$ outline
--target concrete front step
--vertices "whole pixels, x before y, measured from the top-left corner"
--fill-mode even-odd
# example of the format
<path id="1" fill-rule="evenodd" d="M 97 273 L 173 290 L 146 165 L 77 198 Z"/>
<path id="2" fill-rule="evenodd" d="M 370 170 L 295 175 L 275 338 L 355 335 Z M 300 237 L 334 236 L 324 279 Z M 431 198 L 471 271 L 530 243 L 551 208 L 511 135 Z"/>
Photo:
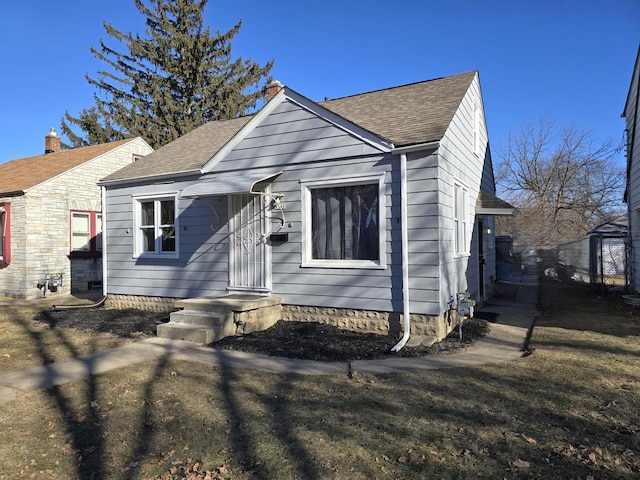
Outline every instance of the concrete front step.
<path id="1" fill-rule="evenodd" d="M 198 325 L 220 327 L 229 323 L 234 324 L 234 316 L 233 312 L 218 312 L 199 310 L 192 310 L 181 310 L 170 313 L 170 319 L 171 323 L 186 324 L 194 324 Z"/>
<path id="2" fill-rule="evenodd" d="M 233 311 L 240 312 L 260 309 L 268 307 L 277 306 L 282 304 L 283 299 L 279 297 L 234 294 L 193 298 L 177 300 L 174 304 L 176 308 L 182 308 L 186 310 L 196 310 L 212 312 L 228 312 Z"/>
<path id="3" fill-rule="evenodd" d="M 211 343 L 227 336 L 240 335 L 268 328 L 282 318 L 282 298 L 251 295 L 230 294 L 211 297 L 203 297 L 179 300 L 175 302 L 175 307 L 184 309 L 170 313 L 170 323 L 158 325 L 157 336 L 161 338 L 192 341 L 199 343 Z"/>
<path id="4" fill-rule="evenodd" d="M 208 344 L 219 340 L 225 337 L 230 336 L 235 334 L 235 326 L 232 321 L 230 325 L 217 327 L 204 325 L 193 324 L 167 323 L 158 325 L 157 330 L 157 337 L 176 340 L 184 340 L 202 344 Z"/>

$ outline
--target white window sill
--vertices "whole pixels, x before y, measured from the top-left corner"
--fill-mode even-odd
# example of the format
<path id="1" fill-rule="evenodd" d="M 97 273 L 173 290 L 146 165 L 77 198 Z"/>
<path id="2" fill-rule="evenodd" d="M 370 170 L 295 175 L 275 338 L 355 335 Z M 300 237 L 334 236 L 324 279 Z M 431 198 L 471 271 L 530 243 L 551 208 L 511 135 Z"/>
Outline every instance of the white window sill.
<path id="1" fill-rule="evenodd" d="M 144 253 L 142 254 L 138 254 L 133 256 L 134 259 L 166 259 L 171 260 L 178 259 L 179 257 L 178 253 L 174 254 L 164 254 L 148 253 Z"/>
<path id="2" fill-rule="evenodd" d="M 387 265 L 369 261 L 362 261 L 318 260 L 311 260 L 301 264 L 301 268 L 330 268 L 353 269 L 372 269 L 385 270 Z"/>

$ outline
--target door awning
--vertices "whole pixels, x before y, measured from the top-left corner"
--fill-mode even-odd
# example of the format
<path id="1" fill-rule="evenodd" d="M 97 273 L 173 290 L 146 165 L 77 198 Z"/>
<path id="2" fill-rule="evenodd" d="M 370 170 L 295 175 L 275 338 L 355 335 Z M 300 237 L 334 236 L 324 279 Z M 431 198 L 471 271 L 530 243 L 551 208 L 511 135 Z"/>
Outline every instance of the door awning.
<path id="1" fill-rule="evenodd" d="M 206 196 L 226 195 L 230 194 L 251 193 L 259 193 L 253 189 L 257 186 L 255 185 L 265 182 L 271 182 L 274 178 L 282 173 L 282 170 L 277 172 L 267 173 L 248 172 L 241 174 L 236 173 L 232 175 L 223 173 L 216 174 L 210 178 L 204 178 L 191 185 L 185 187 L 180 196 L 182 198 L 196 198 Z"/>
<path id="2" fill-rule="evenodd" d="M 513 215 L 516 209 L 510 204 L 490 193 L 484 190 L 480 190 L 476 203 L 475 213 L 479 215 Z"/>

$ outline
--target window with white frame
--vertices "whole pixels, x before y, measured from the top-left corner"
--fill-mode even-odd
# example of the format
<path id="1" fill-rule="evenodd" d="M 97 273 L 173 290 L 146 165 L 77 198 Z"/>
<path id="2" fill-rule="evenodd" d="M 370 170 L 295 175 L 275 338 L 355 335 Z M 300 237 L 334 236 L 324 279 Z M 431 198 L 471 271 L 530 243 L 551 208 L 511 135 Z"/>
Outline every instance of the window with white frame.
<path id="1" fill-rule="evenodd" d="M 175 197 L 166 197 L 164 198 L 141 198 L 135 200 L 136 216 L 136 224 L 135 251 L 136 255 L 156 255 L 177 256 L 176 202 Z"/>
<path id="2" fill-rule="evenodd" d="M 454 188 L 454 237 L 455 253 L 461 255 L 469 253 L 469 249 L 470 247 L 468 239 L 469 235 L 468 228 L 468 189 L 461 184 L 455 183 Z"/>
<path id="3" fill-rule="evenodd" d="M 11 203 L 0 203 L 0 264 L 5 265 L 10 263 L 10 246 L 11 234 L 10 215 Z"/>
<path id="4" fill-rule="evenodd" d="M 473 122 L 474 120 L 473 129 L 473 140 L 474 144 L 473 146 L 475 155 L 480 156 L 481 152 L 480 135 L 480 128 L 481 112 L 480 108 L 477 103 L 474 103 L 474 115 Z"/>
<path id="5" fill-rule="evenodd" d="M 71 255 L 95 254 L 102 250 L 102 241 L 101 236 L 102 224 L 101 226 L 102 216 L 100 212 L 90 211 L 72 211 L 70 221 Z"/>
<path id="6" fill-rule="evenodd" d="M 305 230 L 305 243 L 303 251 L 303 265 L 337 267 L 384 267 L 384 213 L 383 177 L 368 177 L 364 179 L 357 179 L 310 182 L 303 182 L 303 195 L 306 221 Z"/>

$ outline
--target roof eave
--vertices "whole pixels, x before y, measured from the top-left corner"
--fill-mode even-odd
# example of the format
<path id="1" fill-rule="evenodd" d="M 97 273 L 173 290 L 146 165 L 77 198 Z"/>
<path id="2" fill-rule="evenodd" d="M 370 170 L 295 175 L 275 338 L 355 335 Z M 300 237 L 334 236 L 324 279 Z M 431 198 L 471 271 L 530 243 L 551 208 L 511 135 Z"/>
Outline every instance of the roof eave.
<path id="1" fill-rule="evenodd" d="M 396 147 L 392 149 L 392 154 L 402 154 L 428 150 L 435 150 L 439 148 L 440 144 L 440 140 L 436 140 L 417 144 Z"/>
<path id="2" fill-rule="evenodd" d="M 476 209 L 475 213 L 478 215 L 483 215 L 504 216 L 511 216 L 515 215 L 517 208 L 483 208 L 481 207 Z"/>

